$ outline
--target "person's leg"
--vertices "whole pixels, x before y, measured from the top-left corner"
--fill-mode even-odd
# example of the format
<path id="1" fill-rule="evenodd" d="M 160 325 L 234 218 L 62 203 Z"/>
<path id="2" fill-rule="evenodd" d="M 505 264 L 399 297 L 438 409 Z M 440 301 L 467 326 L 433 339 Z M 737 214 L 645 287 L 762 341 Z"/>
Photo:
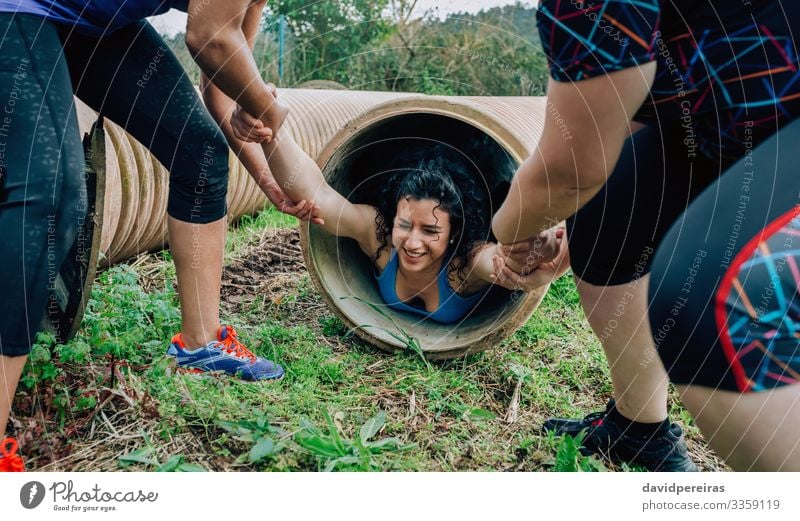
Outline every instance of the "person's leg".
<path id="1" fill-rule="evenodd" d="M 786 127 L 726 171 L 719 181 L 702 194 L 670 231 L 655 256 L 650 290 L 651 308 L 650 319 L 657 348 L 671 379 L 677 384 L 683 400 L 712 447 L 738 470 L 800 470 L 800 351 L 797 340 L 800 323 L 800 194 L 797 189 L 795 152 L 800 146 L 800 120 Z"/>
<path id="2" fill-rule="evenodd" d="M 186 346 L 202 346 L 215 339 L 220 326 L 219 310 L 224 247 L 227 228 L 227 219 L 223 218 L 207 224 L 193 224 L 168 216 L 169 245 L 175 262 L 182 316 L 181 332 Z"/>
<path id="3" fill-rule="evenodd" d="M 179 369 L 194 372 L 220 371 L 250 380 L 276 379 L 284 376 L 281 366 L 256 356 L 239 342 L 231 326 L 220 327 L 219 312 L 221 279 L 226 230 L 226 199 L 228 179 L 228 145 L 219 127 L 205 108 L 178 60 L 155 30 L 145 21 L 124 28 L 100 39 L 62 33 L 66 58 L 78 96 L 103 115 L 123 126 L 130 134 L 148 148 L 170 172 L 170 190 L 167 210 L 170 245 L 176 266 L 182 315 L 182 332 L 174 337 L 167 353 L 175 357 Z"/>
<path id="4" fill-rule="evenodd" d="M 800 471 L 800 385 L 792 385 L 766 392 L 745 394 L 700 386 L 688 386 L 678 385 L 677 389 L 684 404 L 694 417 L 697 424 L 714 450 L 734 469 L 750 471 Z"/>
<path id="5" fill-rule="evenodd" d="M 0 435 L 0 439 L 2 439 L 6 430 L 16 389 L 23 370 L 28 357 L 27 355 L 13 356 L 0 355 L 0 423 L 3 427 L 3 431 Z"/>
<path id="6" fill-rule="evenodd" d="M 667 127 L 663 133 L 653 125 L 639 131 L 628 140 L 614 172 L 598 195 L 568 221 L 568 238 L 572 265 L 585 314 L 593 331 L 600 340 L 608 360 L 614 392 L 613 399 L 605 413 L 595 413 L 582 420 L 549 419 L 543 427 L 559 434 L 574 434 L 588 428 L 585 446 L 587 450 L 604 454 L 615 460 L 641 464 L 652 470 L 693 470 L 680 429 L 667 421 L 667 376 L 655 352 L 647 316 L 647 276 L 655 249 L 672 221 L 684 211 L 690 199 L 717 175 L 710 162 L 691 160 L 671 136 L 675 128 Z M 598 428 L 600 418 L 606 423 Z"/>
<path id="7" fill-rule="evenodd" d="M 84 158 L 79 136 L 68 72 L 61 56 L 61 45 L 54 26 L 38 17 L 27 15 L 0 14 L 0 32 L 5 35 L 0 41 L 0 186 L 0 227 L 4 254 L 0 258 L 0 271 L 4 276 L 3 290 L 0 294 L 0 425 L 5 433 L 15 391 L 29 352 L 44 319 L 51 287 L 78 231 L 81 217 L 81 193 Z"/>
<path id="8" fill-rule="evenodd" d="M 169 242 L 176 266 L 182 315 L 182 334 L 187 346 L 200 346 L 216 339 L 220 325 L 219 310 L 221 275 L 226 229 L 226 199 L 228 166 L 228 146 L 219 128 L 205 109 L 194 88 L 174 55 L 148 23 L 140 23 L 119 30 L 101 39 L 62 33 L 65 53 L 77 95 L 94 109 L 120 125 L 152 151 L 171 173 L 168 213 Z"/>
<path id="9" fill-rule="evenodd" d="M 647 288 L 648 276 L 643 276 L 634 284 L 607 286 L 598 286 L 576 279 L 582 305 L 590 326 L 601 341 L 609 366 L 617 412 L 629 419 L 643 423 L 658 423 L 667 418 L 667 398 L 668 378 L 663 366 L 656 357 L 647 315 Z"/>

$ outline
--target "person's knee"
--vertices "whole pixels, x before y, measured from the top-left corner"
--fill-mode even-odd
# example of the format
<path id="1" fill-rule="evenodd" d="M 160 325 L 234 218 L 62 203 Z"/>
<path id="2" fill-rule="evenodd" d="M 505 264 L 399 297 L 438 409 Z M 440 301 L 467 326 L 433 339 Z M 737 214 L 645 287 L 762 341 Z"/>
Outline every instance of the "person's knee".
<path id="1" fill-rule="evenodd" d="M 606 287 L 600 284 L 595 284 L 584 279 L 578 275 L 573 270 L 573 279 L 574 279 L 581 303 L 585 310 L 593 309 L 603 298 Z"/>
<path id="2" fill-rule="evenodd" d="M 179 154 L 180 160 L 175 165 L 171 174 L 168 210 L 169 215 L 181 221 L 203 224 L 218 220 L 226 214 L 226 203 L 229 170 L 228 163 L 229 153 L 227 143 L 221 131 L 206 132 L 202 138 L 197 140 L 185 140 L 186 144 L 182 146 Z"/>
<path id="3" fill-rule="evenodd" d="M 3 361 L 12 362 L 24 363 L 31 350 L 31 344 L 13 344 L 0 341 L 0 373 L 6 365 L 2 363 Z"/>
<path id="4" fill-rule="evenodd" d="M 650 263 L 655 252 L 653 248 L 648 245 L 634 251 L 630 248 L 623 249 L 616 254 L 611 254 L 603 251 L 593 244 L 588 244 L 586 239 L 579 237 L 573 240 L 573 236 L 570 236 L 570 267 L 575 276 L 585 283 L 598 287 L 620 286 L 630 284 L 636 284 L 638 280 L 648 275 L 650 271 Z"/>

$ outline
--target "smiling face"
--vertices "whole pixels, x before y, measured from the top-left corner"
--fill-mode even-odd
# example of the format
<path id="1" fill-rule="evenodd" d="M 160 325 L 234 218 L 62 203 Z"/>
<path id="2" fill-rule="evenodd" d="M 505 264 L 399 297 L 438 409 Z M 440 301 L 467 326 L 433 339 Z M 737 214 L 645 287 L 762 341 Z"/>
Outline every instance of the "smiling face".
<path id="1" fill-rule="evenodd" d="M 402 197 L 398 202 L 396 214 L 392 229 L 392 244 L 397 252 L 401 268 L 407 272 L 423 273 L 430 271 L 438 273 L 448 247 L 451 231 L 450 214 L 439 207 L 439 201 L 432 199 L 414 199 Z"/>

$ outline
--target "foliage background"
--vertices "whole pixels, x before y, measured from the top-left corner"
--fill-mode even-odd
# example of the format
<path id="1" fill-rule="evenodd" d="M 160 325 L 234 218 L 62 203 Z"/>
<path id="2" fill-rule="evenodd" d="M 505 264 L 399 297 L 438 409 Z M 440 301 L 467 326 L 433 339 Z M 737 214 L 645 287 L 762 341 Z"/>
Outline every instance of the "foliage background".
<path id="1" fill-rule="evenodd" d="M 441 95 L 531 96 L 544 94 L 547 77 L 546 62 L 539 43 L 535 20 L 535 10 L 520 3 L 491 9 L 474 14 L 456 13 L 439 20 L 431 11 L 418 14 L 415 0 L 340 0 L 311 3 L 306 0 L 281 0 L 270 3 L 265 12 L 262 32 L 254 53 L 264 77 L 283 87 L 292 87 L 311 80 L 331 80 L 355 90 L 402 91 Z M 199 82 L 199 71 L 185 47 L 182 33 L 167 39 L 170 45 L 194 80 Z M 278 79 L 279 34 L 279 15 L 285 16 L 286 23 L 283 79 Z"/>

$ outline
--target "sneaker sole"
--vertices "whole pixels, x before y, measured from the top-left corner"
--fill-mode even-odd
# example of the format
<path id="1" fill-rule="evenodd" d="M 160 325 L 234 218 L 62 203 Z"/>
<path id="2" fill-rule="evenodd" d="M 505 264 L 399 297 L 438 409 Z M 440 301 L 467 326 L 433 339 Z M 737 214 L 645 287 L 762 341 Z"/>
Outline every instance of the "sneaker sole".
<path id="1" fill-rule="evenodd" d="M 285 373 L 276 378 L 265 378 L 254 380 L 249 380 L 232 375 L 224 371 L 208 371 L 193 367 L 178 367 L 173 359 L 167 367 L 166 373 L 168 376 L 183 375 L 187 375 L 198 378 L 218 378 L 222 377 L 229 378 L 233 378 L 240 382 L 249 383 L 253 383 L 276 382 L 284 379 Z"/>

